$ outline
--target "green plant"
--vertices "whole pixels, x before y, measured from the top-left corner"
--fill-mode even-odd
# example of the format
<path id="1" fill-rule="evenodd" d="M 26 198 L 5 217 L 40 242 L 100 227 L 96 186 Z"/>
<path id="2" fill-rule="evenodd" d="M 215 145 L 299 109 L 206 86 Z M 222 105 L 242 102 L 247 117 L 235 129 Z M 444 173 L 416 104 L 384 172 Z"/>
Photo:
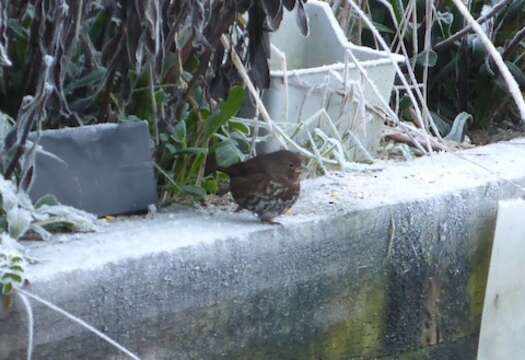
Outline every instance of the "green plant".
<path id="1" fill-rule="evenodd" d="M 45 240 L 50 236 L 49 230 L 56 230 L 89 231 L 95 228 L 96 220 L 95 216 L 74 208 L 62 205 L 52 196 L 45 196 L 33 205 L 26 192 L 16 187 L 15 183 L 0 176 L 0 232 L 1 236 L 0 249 L 0 256 L 3 260 L 4 266 L 0 266 L 0 278 L 4 287 L 4 294 L 9 293 L 11 288 L 12 280 L 16 282 L 23 278 L 23 263 L 18 258 L 25 259 L 21 252 L 23 249 L 16 241 L 30 231 L 35 233 Z M 12 269 L 16 273 L 9 273 Z"/>
<path id="2" fill-rule="evenodd" d="M 14 239 L 10 237 L 7 233 L 2 233 L 0 236 L 0 295 L 10 295 L 15 285 L 22 285 L 25 279 L 25 270 L 26 262 L 23 255 L 18 248 L 19 246 Z"/>
<path id="3" fill-rule="evenodd" d="M 188 195 L 201 200 L 205 198 L 207 193 L 213 193 L 217 191 L 221 175 L 212 175 L 204 178 L 204 165 L 208 155 L 213 156 L 220 166 L 227 166 L 242 160 L 244 156 L 240 148 L 248 142 L 249 128 L 243 124 L 232 119 L 237 113 L 245 101 L 245 92 L 242 88 L 234 86 L 230 90 L 227 97 L 217 112 L 212 113 L 207 109 L 196 105 L 175 127 L 171 135 L 161 133 L 161 154 L 159 158 L 158 167 L 165 179 L 163 188 L 168 195 Z"/>
<path id="4" fill-rule="evenodd" d="M 6 179 L 2 173 L 0 176 L 0 295 L 10 295 L 14 285 L 21 285 L 25 279 L 24 271 L 26 260 L 23 247 L 16 241 L 31 231 L 45 240 L 50 236 L 50 231 L 56 230 L 89 231 L 94 229 L 96 222 L 95 216 L 74 208 L 60 204 L 54 196 L 48 195 L 43 197 L 33 204 L 26 191 L 31 182 L 32 176 L 32 163 L 31 159 L 37 151 L 43 151 L 34 142 L 22 148 L 19 159 L 13 159 L 12 153 L 16 152 L 17 141 L 7 141 L 4 145 L 2 153 L 4 157 L 3 172 L 10 168 L 11 164 L 21 162 L 20 171 L 14 171 L 18 166 L 13 166 L 13 172 L 10 179 Z M 6 137 L 15 137 L 18 131 L 17 126 L 11 126 L 7 116 L 0 112 L 0 141 L 3 142 Z M 16 178 L 21 179 L 17 186 Z"/>

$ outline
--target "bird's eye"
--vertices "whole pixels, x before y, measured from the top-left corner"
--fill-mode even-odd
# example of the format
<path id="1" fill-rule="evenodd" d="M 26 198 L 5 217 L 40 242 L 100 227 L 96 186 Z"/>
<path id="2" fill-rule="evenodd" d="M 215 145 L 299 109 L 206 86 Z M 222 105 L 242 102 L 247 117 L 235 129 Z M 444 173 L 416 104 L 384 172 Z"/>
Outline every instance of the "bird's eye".
<path id="1" fill-rule="evenodd" d="M 294 168 L 294 164 L 291 162 L 288 164 L 289 168 Z"/>

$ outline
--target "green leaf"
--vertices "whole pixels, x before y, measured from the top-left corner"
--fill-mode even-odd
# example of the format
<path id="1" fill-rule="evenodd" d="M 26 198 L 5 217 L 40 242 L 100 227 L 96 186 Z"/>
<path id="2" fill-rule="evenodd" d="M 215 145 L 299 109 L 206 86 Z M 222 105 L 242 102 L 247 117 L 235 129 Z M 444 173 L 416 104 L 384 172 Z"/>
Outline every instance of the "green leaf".
<path id="1" fill-rule="evenodd" d="M 232 165 L 242 160 L 243 156 L 242 152 L 238 148 L 236 142 L 230 139 L 224 141 L 219 144 L 215 150 L 215 154 L 217 163 L 220 167 L 227 167 Z"/>
<path id="2" fill-rule="evenodd" d="M 7 214 L 8 232 L 11 237 L 15 239 L 19 239 L 21 237 L 26 233 L 30 226 L 33 219 L 31 211 L 21 207 L 16 206 L 8 210 Z"/>
<path id="3" fill-rule="evenodd" d="M 7 135 L 10 131 L 12 128 L 10 121 L 9 122 L 10 117 L 6 114 L 0 111 L 0 148 L 4 146 L 4 142 Z"/>
<path id="4" fill-rule="evenodd" d="M 68 94 L 79 88 L 87 87 L 96 84 L 100 83 L 106 74 L 107 69 L 103 67 L 96 68 L 89 73 L 77 79 L 75 79 L 68 83 L 64 90 Z"/>
<path id="5" fill-rule="evenodd" d="M 239 132 L 232 132 L 230 138 L 234 140 L 239 144 L 243 144 L 249 145 L 251 142 L 251 138 L 247 137 L 246 135 Z"/>
<path id="6" fill-rule="evenodd" d="M 208 119 L 207 129 L 208 131 L 208 136 L 210 136 L 218 131 L 220 127 L 226 123 L 232 117 L 238 113 L 244 103 L 245 99 L 245 90 L 238 86 L 233 86 L 230 90 L 227 98 L 222 105 L 220 112 L 212 114 Z"/>
<path id="7" fill-rule="evenodd" d="M 171 144 L 170 145 L 169 143 L 165 145 L 166 149 L 168 150 L 171 155 L 175 155 L 179 151 L 175 145 Z"/>
<path id="8" fill-rule="evenodd" d="M 392 5 L 397 22 L 400 23 L 404 13 L 404 10 L 402 0 L 390 0 L 390 4 Z"/>
<path id="9" fill-rule="evenodd" d="M 181 144 L 185 145 L 187 141 L 187 135 L 186 122 L 184 121 L 179 121 L 176 126 L 175 125 L 174 131 L 172 136 L 173 140 Z"/>
<path id="10" fill-rule="evenodd" d="M 197 186 L 191 185 L 186 185 L 181 188 L 183 192 L 196 198 L 200 200 L 205 200 L 207 195 L 205 190 L 202 188 Z"/>
<path id="11" fill-rule="evenodd" d="M 235 131 L 239 133 L 243 134 L 247 136 L 250 134 L 250 128 L 246 125 L 243 123 L 236 121 L 230 121 L 229 125 L 230 129 L 232 132 Z"/>
<path id="12" fill-rule="evenodd" d="M 169 97 L 167 93 L 162 89 L 160 89 L 155 92 L 155 97 L 156 101 L 158 104 L 162 104 L 166 102 L 167 101 Z"/>
<path id="13" fill-rule="evenodd" d="M 219 171 L 220 172 L 217 172 L 215 177 L 218 183 L 219 184 L 224 183 L 228 183 L 230 179 L 228 175 L 224 173 Z"/>
<path id="14" fill-rule="evenodd" d="M 10 30 L 18 37 L 22 39 L 28 40 L 29 38 L 29 31 L 21 25 L 21 23 L 15 19 L 8 19 L 7 21 L 7 25 Z"/>
<path id="15" fill-rule="evenodd" d="M 476 34 L 468 38 L 467 46 L 472 55 L 469 59 L 461 58 L 458 60 L 463 61 L 480 62 L 486 62 L 491 59 L 485 46 L 481 40 Z"/>
<path id="16" fill-rule="evenodd" d="M 437 20 L 444 23 L 448 25 L 450 25 L 452 24 L 454 20 L 454 16 L 451 12 L 445 11 L 444 12 L 438 11 L 437 14 Z"/>
<path id="17" fill-rule="evenodd" d="M 69 206 L 61 205 L 55 205 L 51 206 L 47 205 L 42 205 L 40 208 L 36 209 L 35 217 L 42 218 L 45 220 L 35 222 L 34 224 L 44 227 L 47 231 L 52 229 L 59 230 L 92 231 L 96 228 L 96 216 L 81 210 Z"/>
<path id="18" fill-rule="evenodd" d="M 191 74 L 196 72 L 199 67 L 200 62 L 198 57 L 196 56 L 192 53 L 192 57 L 191 55 L 184 64 L 184 69 L 187 73 Z"/>
<path id="19" fill-rule="evenodd" d="M 505 64 L 508 66 L 509 70 L 515 79 L 522 91 L 525 91 L 525 75 L 523 70 L 513 62 L 506 61 Z"/>
<path id="20" fill-rule="evenodd" d="M 169 137 L 167 133 L 160 133 L 159 137 L 162 142 L 167 142 L 169 141 Z"/>
<path id="21" fill-rule="evenodd" d="M 8 268 L 12 271 L 24 272 L 23 266 L 22 268 L 20 265 L 13 265 Z"/>
<path id="22" fill-rule="evenodd" d="M 205 155 L 208 153 L 208 149 L 203 147 L 189 147 L 184 149 L 178 150 L 172 154 L 176 155 Z"/>
<path id="23" fill-rule="evenodd" d="M 64 233 L 73 232 L 75 231 L 75 225 L 65 219 L 62 219 L 56 218 L 53 222 L 45 225 L 45 229 L 51 232 L 60 232 Z"/>
<path id="24" fill-rule="evenodd" d="M 205 192 L 213 194 L 217 192 L 219 188 L 218 183 L 216 179 L 209 179 L 204 181 L 202 187 L 207 191 Z"/>
<path id="25" fill-rule="evenodd" d="M 373 21 L 373 24 L 379 32 L 384 33 L 396 34 L 394 30 L 379 22 Z"/>
<path id="26" fill-rule="evenodd" d="M 88 32 L 91 39 L 94 43 L 97 42 L 104 33 L 106 29 L 106 25 L 111 18 L 111 12 L 108 10 L 101 10 L 97 15 L 95 19 L 92 23 L 92 25 Z"/>
<path id="27" fill-rule="evenodd" d="M 401 112 L 406 110 L 410 108 L 412 105 L 412 103 L 409 96 L 408 95 L 404 95 L 401 99 L 399 103 L 399 109 Z"/>
<path id="28" fill-rule="evenodd" d="M 432 67 L 436 65 L 438 58 L 438 56 L 436 52 L 430 49 L 431 50 L 425 50 L 416 55 L 413 59 L 418 64 L 424 66 Z M 427 63 L 427 59 L 426 57 L 428 53 L 428 65 Z"/>
<path id="29" fill-rule="evenodd" d="M 22 257 L 18 256 L 15 256 L 11 258 L 11 261 L 14 263 L 19 263 L 23 262 L 23 261 Z"/>
<path id="30" fill-rule="evenodd" d="M 0 215 L 0 231 L 3 232 L 7 232 L 8 226 L 7 219 L 5 214 L 1 214 L 3 215 Z M 4 210 L 0 210 L 1 213 Z"/>
<path id="31" fill-rule="evenodd" d="M 435 37 L 434 35 L 434 40 L 437 42 L 444 39 L 444 38 L 448 38 L 451 34 L 451 29 L 453 25 L 454 20 L 454 16 L 453 13 L 446 11 L 437 11 L 436 18 L 438 24 L 441 31 L 439 35 L 436 33 Z"/>
<path id="32" fill-rule="evenodd" d="M 430 87 L 431 91 L 435 86 L 443 85 L 442 81 L 448 77 L 454 76 L 456 69 L 460 56 L 456 53 L 448 63 L 444 64 L 440 64 L 436 70 L 437 73 L 433 76 L 432 83 Z"/>
<path id="33" fill-rule="evenodd" d="M 430 112 L 431 116 L 440 134 L 440 135 L 444 136 L 449 132 L 451 127 L 449 123 L 439 114 L 435 112 L 431 111 Z"/>
<path id="34" fill-rule="evenodd" d="M 188 173 L 191 177 L 189 178 L 197 180 L 199 172 L 203 165 L 207 154 L 197 154 L 194 156 L 194 160 L 193 160 Z"/>
<path id="35" fill-rule="evenodd" d="M 119 120 L 121 122 L 139 122 L 144 121 L 144 120 L 140 118 L 135 115 L 129 115 Z M 160 134 L 163 135 L 165 134 Z"/>
<path id="36" fill-rule="evenodd" d="M 53 205 L 58 205 L 60 204 L 58 200 L 55 195 L 50 194 L 46 194 L 39 199 L 37 201 L 35 204 L 35 208 L 37 208 L 37 209 L 44 205 L 55 206 Z"/>
<path id="37" fill-rule="evenodd" d="M 505 12 L 505 22 L 509 23 L 511 21 L 516 17 L 522 15 L 522 11 L 524 7 L 525 3 L 525 1 L 523 0 L 516 0 L 511 2 L 509 6 Z"/>
<path id="38" fill-rule="evenodd" d="M 9 295 L 11 293 L 12 289 L 13 288 L 12 283 L 8 282 L 10 283 L 5 283 L 2 288 L 2 294 L 5 295 Z"/>
<path id="39" fill-rule="evenodd" d="M 20 275 L 12 273 L 6 273 L 2 276 L 2 280 L 6 280 L 9 279 L 13 281 L 14 282 L 18 283 L 22 283 L 23 279 Z"/>
<path id="40" fill-rule="evenodd" d="M 453 141 L 460 143 L 464 140 L 465 132 L 468 122 L 473 122 L 473 118 L 471 114 L 465 112 L 461 112 L 463 113 L 458 114 L 454 120 L 452 127 L 450 131 L 445 138 L 445 139 Z"/>

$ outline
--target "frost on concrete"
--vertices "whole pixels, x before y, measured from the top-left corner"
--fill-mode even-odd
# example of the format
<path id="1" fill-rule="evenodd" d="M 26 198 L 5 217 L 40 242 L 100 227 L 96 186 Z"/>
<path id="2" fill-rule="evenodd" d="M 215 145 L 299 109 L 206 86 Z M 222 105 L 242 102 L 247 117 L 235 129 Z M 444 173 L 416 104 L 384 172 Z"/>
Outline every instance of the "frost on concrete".
<path id="1" fill-rule="evenodd" d="M 472 188 L 514 180 L 519 181 L 525 177 L 525 138 L 473 149 L 461 153 L 461 158 L 451 153 L 444 153 L 408 162 L 383 162 L 371 172 L 365 170 L 352 173 L 333 173 L 318 179 L 303 181 L 300 199 L 289 213 L 279 218 L 285 229 L 290 224 L 305 223 L 328 218 L 342 212 L 354 211 L 407 202 L 419 201 L 436 196 Z M 31 270 L 31 277 L 38 279 L 59 271 L 69 271 L 79 268 L 95 268 L 109 262 L 115 262 L 130 257 L 139 257 L 154 253 L 174 250 L 178 248 L 214 242 L 219 239 L 238 238 L 249 238 L 250 234 L 258 232 L 280 232 L 280 227 L 263 224 L 248 212 L 234 213 L 231 206 L 212 206 L 208 208 L 188 208 L 180 207 L 156 214 L 153 219 L 140 217 L 122 218 L 104 225 L 94 234 L 57 235 L 48 243 L 29 243 L 34 256 L 43 260 Z"/>
<path id="2" fill-rule="evenodd" d="M 168 359 L 216 358 L 233 359 L 260 356 L 264 358 L 374 358 L 419 349 L 431 349 L 437 360 L 442 346 L 448 358 L 473 359 L 479 323 L 497 200 L 523 195 L 517 186 L 525 182 L 525 140 L 517 140 L 469 150 L 458 155 L 441 154 L 407 163 L 381 163 L 382 171 L 339 173 L 304 182 L 300 199 L 290 212 L 278 219 L 284 226 L 263 225 L 249 212 L 234 213 L 228 204 L 198 208 L 175 208 L 152 216 L 118 219 L 101 227 L 97 233 L 55 236 L 50 241 L 28 243 L 32 256 L 41 260 L 27 271 L 34 292 L 49 299 L 97 327 L 143 358 Z M 37 358 L 82 358 L 87 352 L 106 359 L 111 351 L 59 316 L 37 307 L 35 311 L 36 331 L 35 354 L 49 354 Z M 0 327 L 0 340 L 6 336 L 24 337 L 25 329 Z M 38 326 L 54 330 L 39 333 Z"/>

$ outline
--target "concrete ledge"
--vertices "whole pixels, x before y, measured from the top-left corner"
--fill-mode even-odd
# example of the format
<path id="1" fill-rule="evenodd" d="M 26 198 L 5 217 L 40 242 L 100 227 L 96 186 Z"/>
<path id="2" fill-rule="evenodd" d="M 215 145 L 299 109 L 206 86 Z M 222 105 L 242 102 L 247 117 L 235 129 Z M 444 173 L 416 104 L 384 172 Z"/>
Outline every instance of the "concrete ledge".
<path id="1" fill-rule="evenodd" d="M 44 260 L 29 269 L 33 292 L 46 298 L 99 328 L 145 359 L 373 359 L 437 359 L 450 358 L 475 359 L 482 304 L 498 200 L 520 196 L 518 189 L 501 178 L 525 184 L 525 143 L 523 139 L 462 152 L 462 156 L 498 172 L 497 176 L 448 153 L 407 163 L 389 164 L 380 172 L 332 175 L 304 183 L 302 195 L 292 214 L 280 219 L 284 226 L 261 225 L 248 213 L 235 214 L 218 208 L 182 209 L 150 219 L 138 218 L 119 221 L 103 227 L 99 233 L 56 237 L 49 243 L 31 243 L 32 255 Z M 122 355 L 76 325 L 35 303 L 36 337 L 36 359 L 121 359 Z M 0 319 L 0 359 L 18 359 L 25 355 L 26 319 L 19 303 L 14 312 Z"/>

